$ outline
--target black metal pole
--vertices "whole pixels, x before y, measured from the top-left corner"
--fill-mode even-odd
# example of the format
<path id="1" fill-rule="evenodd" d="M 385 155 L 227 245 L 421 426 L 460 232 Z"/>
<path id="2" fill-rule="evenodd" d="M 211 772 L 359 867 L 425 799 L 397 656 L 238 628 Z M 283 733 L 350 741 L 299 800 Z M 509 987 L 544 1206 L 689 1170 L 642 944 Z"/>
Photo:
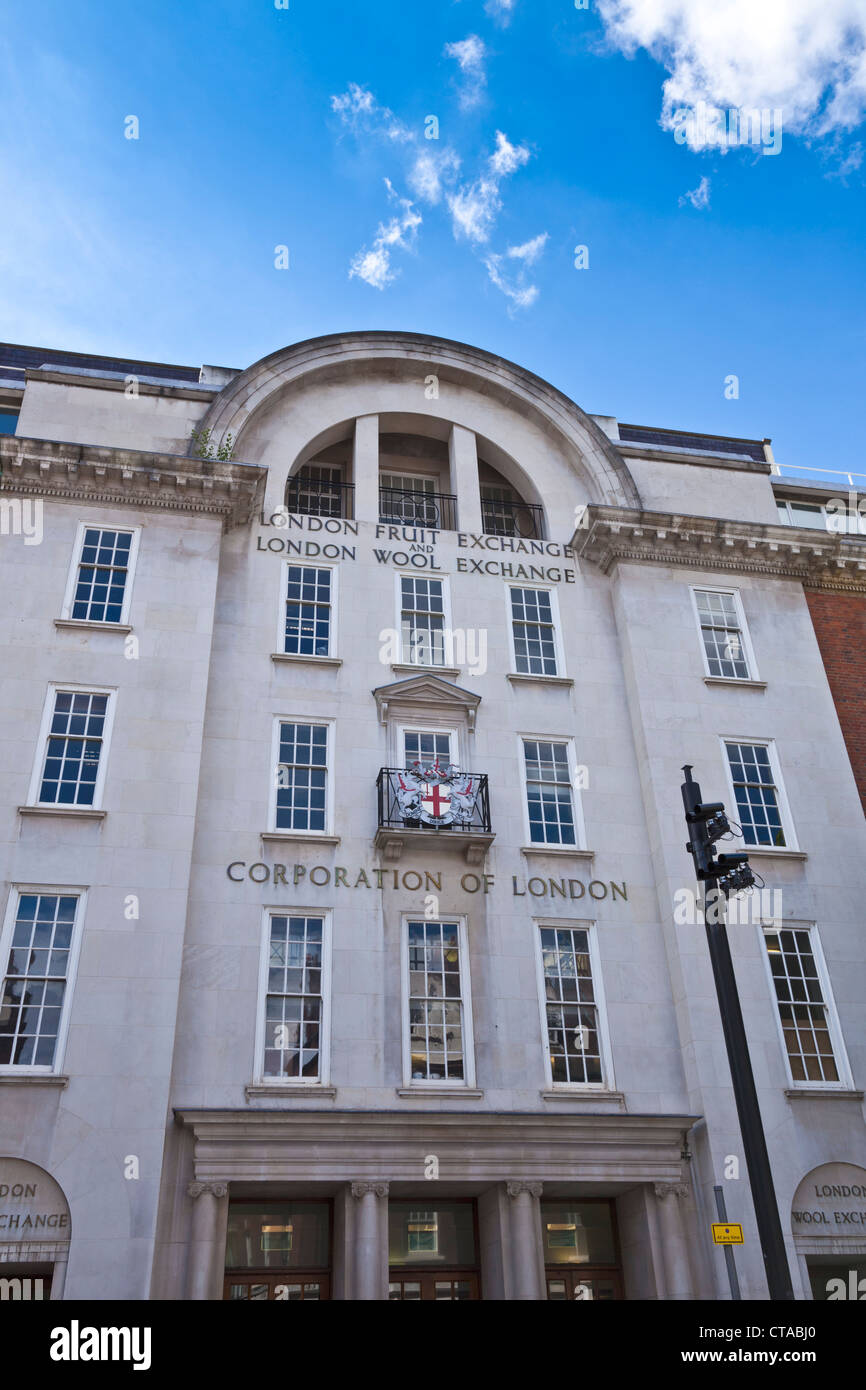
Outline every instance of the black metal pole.
<path id="1" fill-rule="evenodd" d="M 719 1003 L 727 1052 L 768 1285 L 771 1300 L 792 1300 L 794 1296 L 772 1176 L 726 930 L 722 891 L 716 887 L 706 891 L 705 927 Z"/>
<path id="2" fill-rule="evenodd" d="M 730 1244 L 725 1244 L 723 1248 L 731 1293 L 732 1301 L 741 1300 L 741 1295 L 733 1250 Z M 728 1224 L 728 1220 L 723 1189 L 721 1185 L 714 1185 L 714 1191 L 719 1221 L 724 1224 Z"/>
<path id="3" fill-rule="evenodd" d="M 706 932 L 747 1167 L 770 1297 L 774 1301 L 794 1300 L 794 1295 L 761 1117 L 726 929 L 723 891 L 710 879 L 706 879 L 704 912 Z M 700 789 L 692 782 L 691 768 L 684 769 L 687 781 L 682 788 L 684 803 L 688 812 L 699 801 Z"/>

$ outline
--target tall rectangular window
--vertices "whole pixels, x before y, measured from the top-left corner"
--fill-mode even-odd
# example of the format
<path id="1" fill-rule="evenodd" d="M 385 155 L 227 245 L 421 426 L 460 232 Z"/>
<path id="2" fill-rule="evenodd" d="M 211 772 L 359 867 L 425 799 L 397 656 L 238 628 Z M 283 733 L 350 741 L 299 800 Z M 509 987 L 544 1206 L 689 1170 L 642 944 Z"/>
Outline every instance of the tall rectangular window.
<path id="1" fill-rule="evenodd" d="M 406 1042 L 406 1061 L 407 1083 L 438 1082 L 472 1083 L 471 1041 L 467 979 L 463 960 L 464 949 L 463 934 L 459 922 L 413 921 L 404 924 L 407 935 L 407 968 L 406 995 L 408 1010 Z"/>
<path id="2" fill-rule="evenodd" d="M 530 838 L 533 843 L 565 844 L 576 845 L 576 837 L 574 796 L 567 743 L 536 739 L 523 739 Z"/>
<path id="3" fill-rule="evenodd" d="M 131 530 L 85 526 L 81 531 L 76 573 L 65 615 L 73 619 L 104 623 L 121 623 L 126 616 L 127 598 L 134 558 L 136 533 Z"/>
<path id="4" fill-rule="evenodd" d="M 736 816 L 742 827 L 743 839 L 746 845 L 756 846 L 785 847 L 790 843 L 783 822 L 781 789 L 779 785 L 769 744 L 725 740 L 725 745 L 737 810 Z"/>
<path id="5" fill-rule="evenodd" d="M 316 1081 L 322 1080 L 324 1009 L 324 919 L 320 916 L 272 913 L 268 915 L 267 970 L 264 1010 L 265 1014 L 262 1077 Z"/>
<path id="6" fill-rule="evenodd" d="M 403 661 L 408 664 L 432 666 L 445 665 L 445 632 L 446 626 L 444 585 L 442 580 L 402 574 L 399 578 L 400 588 L 400 625 Z"/>
<path id="7" fill-rule="evenodd" d="M 820 962 L 812 928 L 765 930 L 764 937 L 791 1076 L 795 1083 L 818 1083 L 835 1084 L 840 1082 L 840 1068 L 833 1037 L 838 1028 L 827 982 Z"/>
<path id="8" fill-rule="evenodd" d="M 346 515 L 344 497 L 347 491 L 343 484 L 343 467 L 320 464 L 309 464 L 302 466 L 298 473 L 289 479 L 286 492 L 286 506 L 289 512 L 318 516 L 339 517 Z"/>
<path id="9" fill-rule="evenodd" d="M 592 972 L 588 929 L 540 927 L 548 1051 L 552 1083 L 602 1084 L 603 1080 L 602 1051 L 598 1009 Z"/>
<path id="10" fill-rule="evenodd" d="M 751 676 L 748 636 L 735 592 L 695 589 L 693 591 L 701 634 L 707 675 L 718 678 L 749 680 Z"/>
<path id="11" fill-rule="evenodd" d="M 380 521 L 393 522 L 438 529 L 441 524 L 436 499 L 436 481 L 432 478 L 419 475 L 382 474 L 380 480 Z"/>
<path id="12" fill-rule="evenodd" d="M 289 565 L 287 568 L 287 583 L 284 640 L 284 650 L 286 654 L 311 656 L 331 656 L 334 572 L 328 568 Z"/>
<path id="13" fill-rule="evenodd" d="M 70 959 L 80 896 L 72 893 L 21 892 L 4 936 L 4 975 L 0 1000 L 0 1066 L 29 1066 L 53 1069 L 57 1060 L 63 1010 L 71 974 Z"/>
<path id="14" fill-rule="evenodd" d="M 280 722 L 279 739 L 275 829 L 324 832 L 327 828 L 328 726 L 309 723 Z"/>
<path id="15" fill-rule="evenodd" d="M 510 594 L 513 646 L 516 673 L 554 676 L 558 674 L 557 651 L 557 633 L 551 592 L 545 589 L 510 587 Z"/>
<path id="16" fill-rule="evenodd" d="M 92 692 L 56 689 L 53 693 L 53 704 L 49 709 L 49 720 L 36 802 L 41 805 L 98 806 L 101 767 L 104 763 L 111 695 L 106 692 Z"/>

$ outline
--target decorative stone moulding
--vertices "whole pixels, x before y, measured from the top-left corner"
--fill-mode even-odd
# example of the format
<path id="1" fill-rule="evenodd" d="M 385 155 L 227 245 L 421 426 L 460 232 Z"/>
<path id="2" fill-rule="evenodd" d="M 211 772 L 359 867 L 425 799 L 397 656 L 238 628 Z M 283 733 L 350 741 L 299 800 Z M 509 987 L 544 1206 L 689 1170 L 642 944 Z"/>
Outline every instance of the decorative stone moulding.
<path id="1" fill-rule="evenodd" d="M 594 505 L 588 506 L 570 544 L 578 557 L 593 562 L 606 575 L 619 561 L 683 566 L 688 568 L 761 574 L 796 580 L 808 587 L 851 592 L 866 592 L 866 538 L 774 524 L 740 521 Z"/>
<path id="2" fill-rule="evenodd" d="M 123 505 L 223 517 L 224 529 L 249 524 L 263 504 L 267 468 L 239 462 L 216 462 L 175 455 L 0 435 L 0 494 Z"/>

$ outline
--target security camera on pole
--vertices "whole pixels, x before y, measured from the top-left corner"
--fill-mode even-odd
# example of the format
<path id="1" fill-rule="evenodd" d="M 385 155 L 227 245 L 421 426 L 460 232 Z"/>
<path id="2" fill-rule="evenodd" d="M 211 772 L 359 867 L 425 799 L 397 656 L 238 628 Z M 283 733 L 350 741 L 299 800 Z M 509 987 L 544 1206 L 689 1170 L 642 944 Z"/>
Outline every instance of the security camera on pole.
<path id="1" fill-rule="evenodd" d="M 731 829 L 723 803 L 702 803 L 700 785 L 693 780 L 691 765 L 684 767 L 685 781 L 681 787 L 689 835 L 687 850 L 692 856 L 698 880 L 705 884 L 705 926 L 731 1073 L 744 1150 L 771 1300 L 793 1300 L 794 1296 L 765 1139 L 726 930 L 725 905 L 729 894 L 751 886 L 755 881 L 746 853 L 715 854 L 715 843 Z"/>

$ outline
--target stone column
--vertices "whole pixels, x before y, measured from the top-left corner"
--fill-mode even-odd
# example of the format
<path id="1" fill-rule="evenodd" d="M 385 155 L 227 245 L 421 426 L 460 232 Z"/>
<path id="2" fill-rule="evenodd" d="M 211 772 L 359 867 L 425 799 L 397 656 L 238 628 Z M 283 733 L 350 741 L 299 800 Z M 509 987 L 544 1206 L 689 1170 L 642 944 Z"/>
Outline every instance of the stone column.
<path id="1" fill-rule="evenodd" d="M 387 1270 L 387 1247 L 383 1245 L 380 1234 L 382 1228 L 381 1205 L 387 1198 L 390 1185 L 386 1182 L 353 1182 L 351 1186 L 352 1196 L 359 1202 L 356 1213 L 354 1242 L 355 1250 L 353 1299 L 357 1301 L 382 1300 L 386 1297 Z"/>
<path id="2" fill-rule="evenodd" d="M 450 488 L 457 498 L 457 520 L 460 531 L 481 534 L 482 522 L 476 440 L 474 432 L 454 424 L 449 437 Z"/>
<path id="3" fill-rule="evenodd" d="M 355 425 L 353 456 L 353 473 L 355 512 L 355 520 L 374 523 L 379 522 L 379 419 L 375 414 L 357 418 Z"/>
<path id="4" fill-rule="evenodd" d="M 688 1185 L 683 1183 L 654 1183 L 654 1189 L 658 1209 L 667 1298 L 673 1300 L 690 1300 L 694 1298 L 691 1276 L 688 1243 L 683 1217 L 682 1202 L 689 1194 Z"/>
<path id="5" fill-rule="evenodd" d="M 511 1257 L 513 1300 L 543 1300 L 545 1296 L 543 1280 L 543 1254 L 539 1202 L 542 1191 L 541 1182 L 509 1181 L 506 1186 L 508 1196 L 511 1200 Z"/>
<path id="6" fill-rule="evenodd" d="M 213 1287 L 220 1213 L 220 1204 L 227 1199 L 228 1184 L 194 1181 L 188 1185 L 187 1193 L 193 1200 L 192 1224 L 187 1279 L 187 1299 L 191 1302 L 214 1299 Z"/>

